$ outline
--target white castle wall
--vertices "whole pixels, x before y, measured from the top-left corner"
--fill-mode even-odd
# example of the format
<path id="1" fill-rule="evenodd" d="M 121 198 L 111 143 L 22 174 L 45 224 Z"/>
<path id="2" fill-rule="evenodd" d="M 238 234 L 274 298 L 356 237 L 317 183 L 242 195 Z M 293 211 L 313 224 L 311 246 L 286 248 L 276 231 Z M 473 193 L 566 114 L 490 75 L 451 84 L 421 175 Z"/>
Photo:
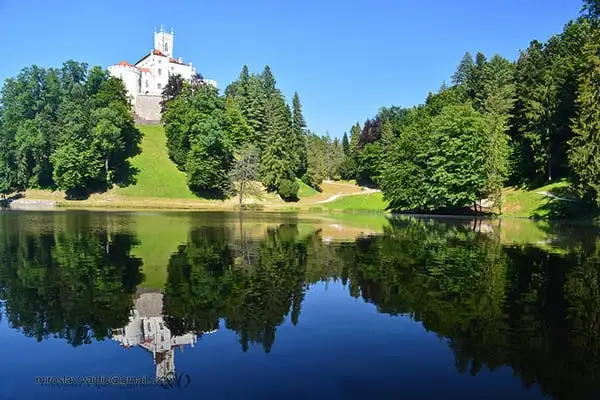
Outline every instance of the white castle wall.
<path id="1" fill-rule="evenodd" d="M 137 120 L 143 120 L 146 122 L 156 122 L 160 121 L 161 115 L 161 110 L 160 103 L 163 98 L 159 95 L 138 95 L 135 102 L 134 107 L 134 112 Z"/>

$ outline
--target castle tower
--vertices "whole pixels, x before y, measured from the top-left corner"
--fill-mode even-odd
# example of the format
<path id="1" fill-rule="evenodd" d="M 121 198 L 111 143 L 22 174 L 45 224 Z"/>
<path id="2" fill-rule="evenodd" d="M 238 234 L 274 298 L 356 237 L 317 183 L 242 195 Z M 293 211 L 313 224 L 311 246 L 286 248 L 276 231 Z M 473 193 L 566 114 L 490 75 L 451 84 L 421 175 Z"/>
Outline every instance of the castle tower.
<path id="1" fill-rule="evenodd" d="M 168 57 L 173 57 L 173 42 L 174 34 L 172 29 L 170 33 L 164 31 L 162 25 L 161 26 L 160 31 L 154 33 L 154 49 L 158 50 Z"/>

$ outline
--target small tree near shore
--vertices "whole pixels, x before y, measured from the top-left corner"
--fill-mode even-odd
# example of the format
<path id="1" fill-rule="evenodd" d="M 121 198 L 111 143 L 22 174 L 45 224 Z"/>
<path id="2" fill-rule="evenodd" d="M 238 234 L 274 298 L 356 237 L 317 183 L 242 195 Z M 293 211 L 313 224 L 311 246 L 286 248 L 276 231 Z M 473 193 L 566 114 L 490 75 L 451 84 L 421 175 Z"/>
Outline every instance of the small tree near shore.
<path id="1" fill-rule="evenodd" d="M 239 197 L 239 203 L 240 211 L 244 206 L 244 198 L 250 196 L 259 196 L 261 192 L 258 182 L 260 165 L 259 154 L 257 148 L 251 145 L 247 145 L 242 148 L 235 156 L 232 170 L 230 175 Z"/>

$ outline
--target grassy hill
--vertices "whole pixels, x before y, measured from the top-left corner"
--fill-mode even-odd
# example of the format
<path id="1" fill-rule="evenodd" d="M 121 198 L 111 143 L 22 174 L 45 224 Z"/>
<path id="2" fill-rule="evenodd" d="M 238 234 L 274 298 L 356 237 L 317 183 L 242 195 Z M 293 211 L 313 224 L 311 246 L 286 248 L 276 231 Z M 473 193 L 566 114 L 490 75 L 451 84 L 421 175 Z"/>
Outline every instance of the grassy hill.
<path id="1" fill-rule="evenodd" d="M 144 197 L 186 199 L 195 199 L 199 198 L 187 188 L 185 173 L 178 170 L 176 166 L 169 158 L 166 145 L 166 137 L 162 125 L 137 127 L 144 134 L 141 145 L 142 152 L 132 159 L 132 165 L 139 171 L 136 176 L 136 183 L 127 187 L 118 188 L 114 190 L 117 195 L 127 197 Z"/>

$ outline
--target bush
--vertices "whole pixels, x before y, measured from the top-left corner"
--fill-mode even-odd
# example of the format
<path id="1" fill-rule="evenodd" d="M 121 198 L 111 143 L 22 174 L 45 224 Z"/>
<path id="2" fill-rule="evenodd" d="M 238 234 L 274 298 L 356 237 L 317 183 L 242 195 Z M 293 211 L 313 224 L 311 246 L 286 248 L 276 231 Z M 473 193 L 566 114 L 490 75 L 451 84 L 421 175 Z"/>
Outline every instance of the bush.
<path id="1" fill-rule="evenodd" d="M 298 199 L 299 184 L 294 180 L 283 179 L 278 189 L 278 194 L 286 201 L 293 201 Z"/>

